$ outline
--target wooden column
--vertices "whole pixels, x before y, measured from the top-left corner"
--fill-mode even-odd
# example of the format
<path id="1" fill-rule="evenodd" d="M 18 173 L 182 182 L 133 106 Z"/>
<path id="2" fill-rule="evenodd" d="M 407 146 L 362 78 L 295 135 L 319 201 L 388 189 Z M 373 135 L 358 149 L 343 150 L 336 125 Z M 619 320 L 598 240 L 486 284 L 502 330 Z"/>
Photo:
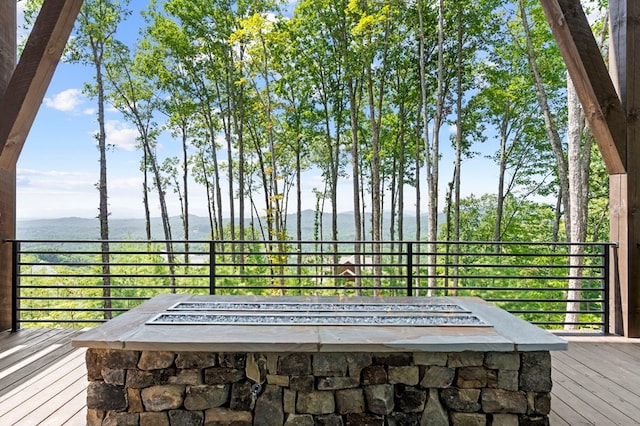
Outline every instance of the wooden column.
<path id="1" fill-rule="evenodd" d="M 16 199 L 15 166 L 10 168 L 0 167 L 0 330 L 8 330 L 11 326 L 11 245 L 3 242 L 7 238 L 15 238 L 15 209 Z M 17 50 L 16 41 L 16 1 L 0 1 L 0 102 L 3 99 L 16 64 L 16 54 Z"/>
<path id="2" fill-rule="evenodd" d="M 626 114 L 626 155 L 628 159 L 626 174 L 611 174 L 610 179 L 610 239 L 618 243 L 619 273 L 619 281 L 614 277 L 612 283 L 614 291 L 619 291 L 621 304 L 622 330 L 626 337 L 640 337 L 640 120 L 640 51 L 640 3 L 636 0 L 610 0 L 611 35 L 610 40 L 610 65 L 612 78 Z"/>

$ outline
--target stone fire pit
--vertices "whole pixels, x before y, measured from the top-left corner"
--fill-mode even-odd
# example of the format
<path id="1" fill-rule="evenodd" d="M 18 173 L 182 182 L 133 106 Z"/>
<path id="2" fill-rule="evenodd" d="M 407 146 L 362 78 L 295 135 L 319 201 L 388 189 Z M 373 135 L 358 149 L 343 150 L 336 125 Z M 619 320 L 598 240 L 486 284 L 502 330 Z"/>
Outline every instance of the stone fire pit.
<path id="1" fill-rule="evenodd" d="M 261 297 L 161 295 L 73 340 L 75 347 L 87 347 L 88 376 L 87 424 L 198 425 L 475 425 L 547 424 L 550 410 L 551 372 L 550 350 L 566 350 L 567 342 L 477 298 L 398 298 Z"/>

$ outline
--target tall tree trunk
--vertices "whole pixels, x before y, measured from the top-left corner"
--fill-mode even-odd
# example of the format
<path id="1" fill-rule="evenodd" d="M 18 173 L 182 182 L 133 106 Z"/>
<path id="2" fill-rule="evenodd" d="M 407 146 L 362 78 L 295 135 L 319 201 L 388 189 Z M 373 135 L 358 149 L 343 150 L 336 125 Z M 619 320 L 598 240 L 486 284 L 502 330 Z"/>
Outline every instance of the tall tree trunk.
<path id="1" fill-rule="evenodd" d="M 585 120 L 575 88 L 569 76 L 567 80 L 568 128 L 568 163 L 570 192 L 569 193 L 571 207 L 569 220 L 571 221 L 570 250 L 570 279 L 568 285 L 565 325 L 565 330 L 574 330 L 578 328 L 579 315 L 581 294 L 584 257 L 584 247 L 581 243 L 586 241 L 586 228 L 588 188 L 588 174 L 590 162 L 590 138 L 586 137 L 587 142 L 583 147 L 583 142 L 585 126 Z"/>
<path id="2" fill-rule="evenodd" d="M 542 112 L 545 125 L 545 129 L 556 160 L 557 169 L 560 186 L 560 194 L 564 211 L 565 221 L 565 229 L 568 240 L 571 234 L 571 225 L 570 221 L 565 219 L 571 217 L 569 195 L 569 183 L 567 163 L 558 131 L 557 124 L 554 119 L 548 103 L 548 99 L 542 76 L 537 63 L 537 56 L 534 47 L 526 11 L 525 0 L 518 0 L 522 25 L 526 41 L 527 56 L 533 77 L 536 94 L 539 106 Z"/>
<path id="3" fill-rule="evenodd" d="M 107 174 L 107 161 L 106 154 L 107 150 L 105 124 L 105 110 L 104 112 L 105 99 L 103 75 L 103 52 L 101 48 L 93 43 L 93 50 L 95 70 L 96 74 L 95 78 L 98 97 L 98 117 L 99 131 L 97 136 L 99 155 L 99 181 L 98 185 L 99 191 L 99 215 L 101 246 L 101 253 L 104 308 L 104 319 L 108 320 L 112 318 L 111 307 L 112 309 L 111 296 L 110 261 L 109 227 L 108 189 Z"/>

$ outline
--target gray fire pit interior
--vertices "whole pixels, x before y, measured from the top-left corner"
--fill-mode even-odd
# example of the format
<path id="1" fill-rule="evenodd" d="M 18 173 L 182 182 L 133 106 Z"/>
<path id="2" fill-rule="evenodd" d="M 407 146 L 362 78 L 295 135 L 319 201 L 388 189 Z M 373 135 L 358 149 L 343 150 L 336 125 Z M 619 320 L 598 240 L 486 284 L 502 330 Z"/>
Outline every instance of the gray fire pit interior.
<path id="1" fill-rule="evenodd" d="M 489 324 L 459 305 L 451 303 L 359 303 L 339 302 L 335 303 L 303 302 L 181 302 L 171 306 L 168 310 L 153 317 L 145 324 L 154 325 L 235 325 L 241 324 L 250 325 L 325 325 L 360 326 L 489 326 Z"/>

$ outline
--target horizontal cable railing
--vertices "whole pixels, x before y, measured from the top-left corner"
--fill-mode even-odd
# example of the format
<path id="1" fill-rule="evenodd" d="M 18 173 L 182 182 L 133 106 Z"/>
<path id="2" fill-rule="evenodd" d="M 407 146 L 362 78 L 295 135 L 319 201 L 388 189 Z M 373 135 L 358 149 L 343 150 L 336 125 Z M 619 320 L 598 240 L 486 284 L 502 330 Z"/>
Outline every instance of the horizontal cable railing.
<path id="1" fill-rule="evenodd" d="M 551 243 L 459 242 L 405 242 L 231 241 L 112 241 L 12 240 L 14 257 L 13 327 L 41 325 L 84 326 L 101 323 L 161 293 L 217 294 L 222 295 L 263 295 L 412 296 L 476 296 L 495 304 L 532 323 L 548 329 L 574 328 L 607 331 L 609 322 L 608 301 L 609 254 L 611 243 L 577 244 Z"/>

